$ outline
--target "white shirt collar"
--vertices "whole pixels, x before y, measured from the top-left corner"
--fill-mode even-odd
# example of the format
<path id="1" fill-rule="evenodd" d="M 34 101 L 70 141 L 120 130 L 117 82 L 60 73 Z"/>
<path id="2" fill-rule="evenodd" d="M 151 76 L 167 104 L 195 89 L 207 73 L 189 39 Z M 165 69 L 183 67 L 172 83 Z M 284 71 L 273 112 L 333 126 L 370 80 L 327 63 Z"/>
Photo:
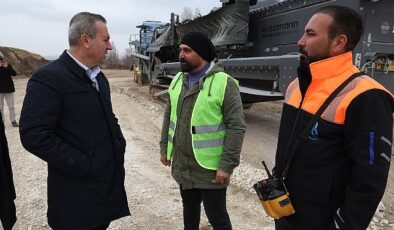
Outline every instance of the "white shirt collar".
<path id="1" fill-rule="evenodd" d="M 90 69 L 73 56 L 69 51 L 70 50 L 66 50 L 67 54 L 80 66 L 86 71 L 86 73 L 91 80 L 95 82 L 96 79 L 95 79 L 98 74 L 101 70 L 99 66 L 98 65 L 93 67 Z"/>

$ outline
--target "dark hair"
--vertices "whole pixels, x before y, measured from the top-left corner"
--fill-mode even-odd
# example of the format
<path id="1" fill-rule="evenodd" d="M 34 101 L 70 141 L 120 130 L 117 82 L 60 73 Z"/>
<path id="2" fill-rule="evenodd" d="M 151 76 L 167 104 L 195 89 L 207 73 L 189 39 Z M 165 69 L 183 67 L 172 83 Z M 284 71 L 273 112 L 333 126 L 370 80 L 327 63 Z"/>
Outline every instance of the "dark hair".
<path id="1" fill-rule="evenodd" d="M 68 38 L 70 46 L 74 46 L 78 44 L 80 38 L 83 34 L 87 34 L 90 38 L 95 38 L 96 34 L 96 29 L 95 25 L 96 21 L 101 21 L 105 23 L 106 23 L 106 19 L 102 16 L 101 15 L 88 12 L 80 12 L 72 17 L 69 24 Z"/>
<path id="2" fill-rule="evenodd" d="M 330 5 L 320 9 L 315 13 L 321 13 L 330 15 L 333 19 L 333 23 L 329 26 L 329 37 L 332 38 L 339 35 L 343 34 L 347 36 L 348 40 L 346 47 L 346 51 L 352 50 L 356 46 L 360 39 L 364 29 L 363 26 L 363 21 L 360 15 L 354 10 L 350 8 L 344 6 L 334 5 Z"/>

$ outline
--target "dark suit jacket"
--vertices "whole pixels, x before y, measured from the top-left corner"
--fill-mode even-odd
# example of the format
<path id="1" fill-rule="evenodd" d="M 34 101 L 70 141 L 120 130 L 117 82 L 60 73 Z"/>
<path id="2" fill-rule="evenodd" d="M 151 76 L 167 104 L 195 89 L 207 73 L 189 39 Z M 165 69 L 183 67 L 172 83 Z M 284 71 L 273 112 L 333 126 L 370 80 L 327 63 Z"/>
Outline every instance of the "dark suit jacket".
<path id="1" fill-rule="evenodd" d="M 16 221 L 16 212 L 15 208 L 14 199 L 16 198 L 11 165 L 8 148 L 7 140 L 5 135 L 4 126 L 1 117 L 1 113 L 0 116 L 0 175 L 0 217 L 2 225 L 5 230 L 13 229 L 12 228 Z"/>
<path id="2" fill-rule="evenodd" d="M 124 185 L 124 153 L 126 144 L 111 106 L 109 82 L 101 71 L 96 78 L 100 89 L 98 93 L 85 72 L 65 51 L 59 59 L 43 67 L 32 76 L 28 83 L 20 120 L 20 135 L 23 146 L 30 152 L 47 162 L 48 166 L 48 221 L 50 226 L 55 229 L 90 229 L 124 216 L 129 215 L 127 200 Z"/>
<path id="3" fill-rule="evenodd" d="M 0 67 L 0 93 L 10 93 L 15 92 L 14 84 L 12 78 L 12 76 L 16 76 L 16 72 L 13 68 L 11 64 L 8 64 L 7 68 L 3 67 Z"/>

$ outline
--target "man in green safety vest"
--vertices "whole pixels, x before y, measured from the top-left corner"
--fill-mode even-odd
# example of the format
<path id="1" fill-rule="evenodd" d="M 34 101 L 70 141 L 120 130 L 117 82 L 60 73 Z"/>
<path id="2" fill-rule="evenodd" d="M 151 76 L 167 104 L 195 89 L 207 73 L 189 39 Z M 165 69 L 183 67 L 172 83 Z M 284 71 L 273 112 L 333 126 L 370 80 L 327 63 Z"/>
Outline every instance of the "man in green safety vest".
<path id="1" fill-rule="evenodd" d="M 180 186 L 180 192 L 183 204 L 184 229 L 199 229 L 201 206 L 202 201 L 209 221 L 214 229 L 232 229 L 231 222 L 226 207 L 226 191 L 233 169 L 239 165 L 241 148 L 246 128 L 240 94 L 237 81 L 223 71 L 219 63 L 215 61 L 215 49 L 209 38 L 201 32 L 191 32 L 184 35 L 179 46 L 179 58 L 182 70 L 173 79 L 168 90 L 168 101 L 165 113 L 160 144 L 161 152 L 160 160 L 164 166 L 172 166 L 172 176 Z"/>

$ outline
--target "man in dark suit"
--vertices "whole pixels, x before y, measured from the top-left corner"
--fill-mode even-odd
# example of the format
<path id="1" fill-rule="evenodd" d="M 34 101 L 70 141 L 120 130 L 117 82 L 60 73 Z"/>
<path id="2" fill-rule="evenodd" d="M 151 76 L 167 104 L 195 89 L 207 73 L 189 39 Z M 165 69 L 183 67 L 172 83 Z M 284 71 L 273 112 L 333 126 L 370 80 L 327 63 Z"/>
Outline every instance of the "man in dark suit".
<path id="1" fill-rule="evenodd" d="M 16 197 L 15 190 L 13 182 L 13 177 L 11 164 L 9 154 L 7 140 L 5 135 L 4 126 L 0 114 L 0 219 L 4 230 L 11 230 L 16 221 L 16 211 L 14 201 Z"/>
<path id="2" fill-rule="evenodd" d="M 84 12 L 75 15 L 71 20 L 69 26 L 69 48 L 56 60 L 38 70 L 29 80 L 20 119 L 20 135 L 23 146 L 30 152 L 48 163 L 48 223 L 53 229 L 91 230 L 106 229 L 113 220 L 130 215 L 124 185 L 125 172 L 124 167 L 124 154 L 126 144 L 116 117 L 113 113 L 110 97 L 110 90 L 108 81 L 98 66 L 105 58 L 106 53 L 112 48 L 105 18 L 100 15 Z"/>

